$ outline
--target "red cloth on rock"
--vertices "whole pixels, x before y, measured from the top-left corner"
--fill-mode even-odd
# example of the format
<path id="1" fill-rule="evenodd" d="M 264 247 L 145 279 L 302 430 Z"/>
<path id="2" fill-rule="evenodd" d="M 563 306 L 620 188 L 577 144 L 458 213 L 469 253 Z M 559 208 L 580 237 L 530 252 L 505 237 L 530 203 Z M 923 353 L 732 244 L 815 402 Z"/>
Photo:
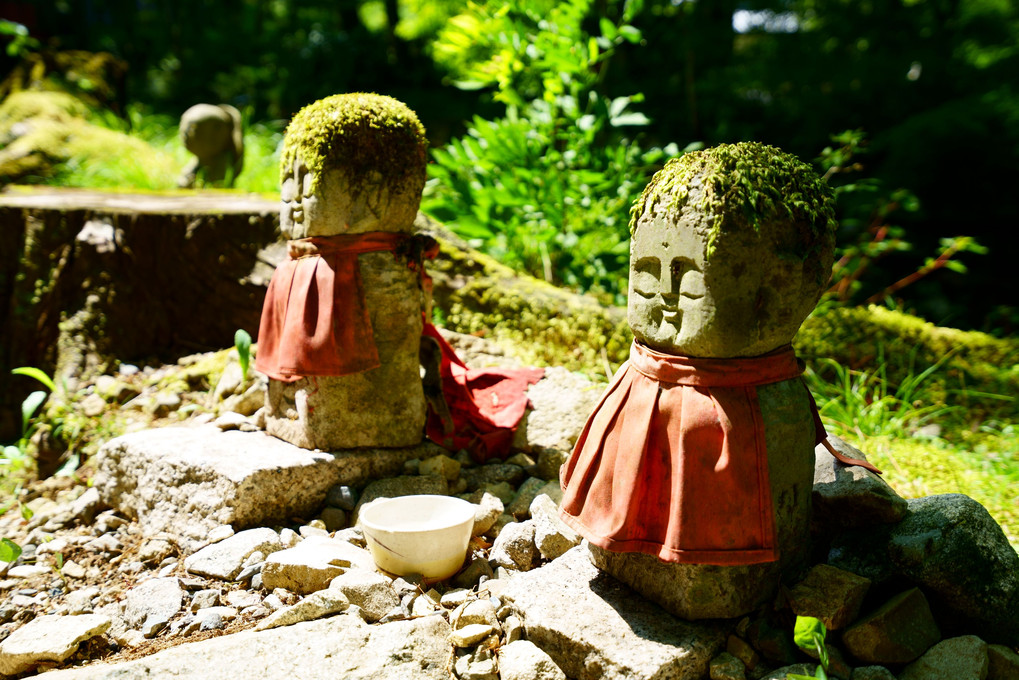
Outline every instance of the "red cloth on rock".
<path id="1" fill-rule="evenodd" d="M 493 458 L 504 458 L 509 451 L 515 430 L 523 416 L 528 403 L 527 387 L 543 378 L 544 370 L 540 368 L 502 369 L 468 369 L 452 348 L 431 323 L 424 323 L 423 335 L 433 338 L 438 344 L 442 353 L 440 370 L 443 396 L 452 422 L 444 422 L 442 415 L 430 407 L 426 424 L 426 434 L 430 440 L 452 451 L 467 449 L 475 460 L 481 462 Z"/>
<path id="2" fill-rule="evenodd" d="M 743 359 L 697 359 L 660 353 L 634 342 L 629 360 L 620 368 L 584 430 L 560 475 L 565 495 L 560 509 L 563 519 L 594 544 L 611 551 L 648 553 L 668 562 L 732 565 L 768 562 L 778 559 L 763 423 L 755 386 L 797 378 L 803 370 L 789 346 L 762 357 Z M 827 435 L 816 418 L 818 442 Z"/>
<path id="3" fill-rule="evenodd" d="M 259 326 L 256 369 L 276 380 L 290 383 L 304 376 L 340 376 L 369 370 L 380 365 L 362 285 L 357 255 L 363 253 L 393 250 L 409 237 L 403 234 L 384 232 L 306 238 L 288 242 L 288 259 L 277 267 L 268 287 Z"/>

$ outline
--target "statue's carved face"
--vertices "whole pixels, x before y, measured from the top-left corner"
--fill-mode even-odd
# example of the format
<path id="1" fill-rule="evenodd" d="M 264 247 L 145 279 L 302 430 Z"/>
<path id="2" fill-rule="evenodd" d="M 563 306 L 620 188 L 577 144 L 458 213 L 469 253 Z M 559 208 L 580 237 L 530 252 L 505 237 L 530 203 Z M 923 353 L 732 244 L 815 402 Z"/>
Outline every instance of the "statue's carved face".
<path id="1" fill-rule="evenodd" d="M 280 217 L 281 231 L 290 238 L 302 238 L 308 234 L 308 225 L 313 224 L 319 217 L 322 199 L 321 190 L 312 192 L 312 181 L 314 176 L 299 157 L 296 157 L 290 172 L 284 178 L 281 189 L 281 197 L 282 203 Z"/>
<path id="2" fill-rule="evenodd" d="M 790 224 L 788 232 L 769 226 L 770 237 L 764 239 L 751 230 L 723 237 L 709 260 L 706 255 L 707 237 L 699 227 L 701 217 L 692 209 L 679 218 L 657 216 L 639 221 L 631 243 L 628 319 L 634 337 L 645 345 L 665 353 L 708 358 L 748 357 L 764 354 L 790 342 L 803 319 L 810 313 L 823 287 L 803 261 L 784 254 L 789 248 L 776 246 L 784 233 L 792 239 L 796 232 Z"/>
<path id="3" fill-rule="evenodd" d="M 704 321 L 712 316 L 714 302 L 705 283 L 705 242 L 697 233 L 673 223 L 660 224 L 654 223 L 641 226 L 632 242 L 629 288 L 629 319 L 631 328 L 638 339 L 653 348 L 672 353 L 684 353 L 684 347 L 691 346 L 704 331 Z"/>

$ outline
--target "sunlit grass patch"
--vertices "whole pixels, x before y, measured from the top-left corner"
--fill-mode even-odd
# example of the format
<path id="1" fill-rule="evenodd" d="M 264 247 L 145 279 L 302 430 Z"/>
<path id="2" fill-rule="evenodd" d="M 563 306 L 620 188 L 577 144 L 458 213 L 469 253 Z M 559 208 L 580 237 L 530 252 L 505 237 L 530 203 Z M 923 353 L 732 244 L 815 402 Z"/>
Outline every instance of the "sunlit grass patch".
<path id="1" fill-rule="evenodd" d="M 1019 549 L 1019 495 L 1015 492 L 1019 481 L 1019 434 L 1011 430 L 1005 434 L 981 436 L 971 449 L 966 443 L 955 444 L 942 439 L 887 435 L 862 439 L 850 436 L 846 439 L 866 454 L 871 461 L 884 471 L 884 478 L 899 494 L 906 498 L 952 493 L 964 494 L 981 503 L 1001 526 L 1013 547 Z"/>

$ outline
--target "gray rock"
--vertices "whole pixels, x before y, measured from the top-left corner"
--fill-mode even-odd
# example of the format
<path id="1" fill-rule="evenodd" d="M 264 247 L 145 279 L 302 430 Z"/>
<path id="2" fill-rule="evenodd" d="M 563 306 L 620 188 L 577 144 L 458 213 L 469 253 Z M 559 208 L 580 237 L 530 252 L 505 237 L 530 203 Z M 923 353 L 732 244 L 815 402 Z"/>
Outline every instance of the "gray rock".
<path id="1" fill-rule="evenodd" d="M 724 652 L 711 660 L 709 667 L 709 676 L 710 680 L 746 680 L 746 668 L 743 662 L 735 656 L 727 652 Z"/>
<path id="2" fill-rule="evenodd" d="M 544 494 L 539 494 L 530 505 L 529 512 L 535 524 L 535 532 L 534 543 L 543 558 L 553 560 L 580 544 L 581 538 L 573 529 L 568 526 L 559 518 L 557 506 L 550 497 Z"/>
<path id="3" fill-rule="evenodd" d="M 257 624 L 256 630 L 265 630 L 278 627 L 288 626 L 305 621 L 309 621 L 333 615 L 347 610 L 350 604 L 346 597 L 340 591 L 322 590 L 309 595 L 295 604 L 278 610 Z"/>
<path id="4" fill-rule="evenodd" d="M 482 641 L 496 633 L 497 629 L 490 625 L 478 623 L 472 623 L 452 631 L 450 635 L 450 641 L 454 647 L 461 648 L 470 647 L 478 644 Z"/>
<path id="5" fill-rule="evenodd" d="M 215 630 L 220 630 L 226 627 L 226 623 L 218 612 L 208 612 L 206 609 L 198 619 L 198 626 L 200 631 Z"/>
<path id="6" fill-rule="evenodd" d="M 546 368 L 543 379 L 529 388 L 528 395 L 531 407 L 518 427 L 514 440 L 515 448 L 539 453 L 539 476 L 545 479 L 557 479 L 559 466 L 554 466 L 553 476 L 548 476 L 548 466 L 542 470 L 540 454 L 547 450 L 570 452 L 605 389 L 604 383 L 596 383 L 581 374 L 571 372 L 561 367 Z"/>
<path id="7" fill-rule="evenodd" d="M 847 531 L 833 540 L 828 563 L 869 578 L 876 584 L 887 582 L 896 577 L 903 577 L 923 587 L 941 621 L 953 630 L 975 632 L 988 641 L 1019 646 L 1019 557 L 996 522 L 979 503 L 962 494 L 948 494 L 908 500 L 909 515 L 897 525 Z"/>
<path id="8" fill-rule="evenodd" d="M 337 507 L 349 512 L 353 511 L 356 505 L 358 499 L 356 491 L 351 487 L 344 484 L 332 486 L 328 491 L 325 500 L 326 505 Z"/>
<path id="9" fill-rule="evenodd" d="M 355 616 L 336 616 L 275 630 L 247 631 L 171 648 L 143 658 L 118 664 L 93 666 L 49 673 L 46 680 L 142 680 L 165 677 L 199 680 L 214 678 L 218 680 L 294 680 L 295 666 L 280 660 L 299 660 L 300 680 L 450 680 L 446 665 L 452 652 L 448 640 L 449 625 L 440 617 L 435 616 L 383 625 L 369 626 Z"/>
<path id="10" fill-rule="evenodd" d="M 302 449 L 260 432 L 221 431 L 213 426 L 156 428 L 119 437 L 104 445 L 97 456 L 95 485 L 105 503 L 136 519 L 145 536 L 164 531 L 175 536 L 186 555 L 205 543 L 206 532 L 227 523 L 238 528 L 284 524 L 293 516 L 308 516 L 320 507 L 327 490 L 337 484 L 354 485 L 395 472 L 406 458 L 419 455 L 418 449 L 367 449 L 333 454 Z"/>
<path id="11" fill-rule="evenodd" d="M 760 663 L 760 656 L 756 650 L 738 635 L 730 634 L 727 639 L 726 646 L 726 652 L 740 661 L 746 670 L 753 672 L 757 669 Z"/>
<path id="12" fill-rule="evenodd" d="M 274 553 L 268 557 L 262 569 L 263 586 L 268 589 L 283 588 L 301 594 L 308 594 L 327 588 L 331 580 L 352 567 L 374 571 L 374 562 L 369 552 L 346 542 L 323 536 L 313 536 L 304 540 L 295 547 Z"/>
<path id="13" fill-rule="evenodd" d="M 328 585 L 329 589 L 341 592 L 348 600 L 352 604 L 361 608 L 364 619 L 370 623 L 377 621 L 394 607 L 399 605 L 401 601 L 388 578 L 373 570 L 362 568 L 352 568 L 334 578 Z"/>
<path id="14" fill-rule="evenodd" d="M 478 507 L 475 512 L 475 519 L 472 531 L 472 536 L 479 536 L 485 534 L 494 524 L 499 517 L 504 511 L 504 506 L 502 502 L 498 497 L 486 492 L 482 496 L 477 503 Z"/>
<path id="15" fill-rule="evenodd" d="M 100 594 L 100 589 L 94 586 L 90 586 L 85 588 L 68 593 L 64 601 L 67 606 L 67 613 L 71 615 L 79 615 L 93 612 L 94 602 Z"/>
<path id="16" fill-rule="evenodd" d="M 537 554 L 537 549 L 534 543 L 535 529 L 535 524 L 533 520 L 510 524 L 503 528 L 495 540 L 489 554 L 490 561 L 498 566 L 525 571 L 530 569 Z"/>
<path id="17" fill-rule="evenodd" d="M 820 443 L 815 449 L 815 463 L 812 496 L 814 522 L 827 529 L 865 527 L 880 524 L 890 524 L 900 520 L 907 514 L 907 503 L 878 475 L 860 466 L 846 466 L 839 461 Z M 831 435 L 827 439 L 841 453 L 849 457 L 866 460 L 866 455 L 839 438 Z"/>
<path id="18" fill-rule="evenodd" d="M 975 632 L 988 641 L 1015 646 L 1019 644 L 1019 558 L 1000 528 L 983 506 L 969 497 L 959 494 L 949 494 L 909 500 L 910 515 L 894 528 L 888 548 L 891 559 L 901 573 L 923 587 L 932 595 L 932 603 L 939 608 L 946 608 L 954 627 Z"/>
<path id="19" fill-rule="evenodd" d="M 870 586 L 870 580 L 855 574 L 824 564 L 814 566 L 802 581 L 798 583 L 790 590 L 789 597 L 793 612 L 799 616 L 809 616 L 820 619 L 829 631 L 840 630 L 856 619 Z"/>
<path id="20" fill-rule="evenodd" d="M 842 641 L 847 651 L 863 662 L 873 664 L 906 663 L 914 660 L 942 638 L 926 599 L 920 590 L 914 588 L 894 597 L 882 605 L 879 609 L 856 622 L 842 633 Z"/>
<path id="21" fill-rule="evenodd" d="M 988 669 L 987 643 L 975 636 L 969 635 L 947 639 L 935 645 L 917 660 L 907 666 L 899 676 L 899 680 L 986 680 Z"/>
<path id="22" fill-rule="evenodd" d="M 176 546 L 169 536 L 157 536 L 145 542 L 142 546 L 137 554 L 137 559 L 143 563 L 152 565 L 161 563 L 165 559 L 173 554 L 176 550 Z"/>
<path id="23" fill-rule="evenodd" d="M 347 514 L 343 509 L 335 507 L 325 507 L 319 516 L 324 524 L 327 532 L 334 532 L 347 527 Z"/>
<path id="24" fill-rule="evenodd" d="M 181 407 L 182 402 L 180 396 L 175 393 L 160 392 L 154 395 L 145 406 L 145 410 L 152 415 L 158 418 L 164 417 Z"/>
<path id="25" fill-rule="evenodd" d="M 501 629 L 494 604 L 488 599 L 476 599 L 463 603 L 450 617 L 450 622 L 453 629 L 458 630 L 472 624 L 483 624 L 491 626 L 496 631 Z"/>
<path id="26" fill-rule="evenodd" d="M 850 680 L 896 680 L 895 675 L 889 670 L 882 666 L 867 666 L 854 669 Z"/>
<path id="27" fill-rule="evenodd" d="M 209 531 L 206 537 L 206 545 L 219 542 L 232 536 L 236 533 L 232 526 L 228 524 L 224 525 L 220 525 Z"/>
<path id="28" fill-rule="evenodd" d="M 139 628 L 148 620 L 166 622 L 180 611 L 185 595 L 179 580 L 175 576 L 165 578 L 155 578 L 144 582 L 128 591 L 122 616 L 129 626 L 133 628 Z"/>
<path id="29" fill-rule="evenodd" d="M 510 615 L 501 623 L 506 643 L 509 644 L 518 640 L 523 640 L 524 632 L 522 621 L 515 615 Z"/>
<path id="30" fill-rule="evenodd" d="M 492 485 L 506 483 L 515 488 L 525 479 L 526 473 L 521 466 L 504 463 L 489 463 L 487 464 L 462 470 L 461 477 L 467 484 L 468 490 L 473 491 Z"/>
<path id="31" fill-rule="evenodd" d="M 635 678 L 655 678 L 661 680 L 700 680 L 707 675 L 709 662 L 721 649 L 725 639 L 723 631 L 715 624 L 692 624 L 675 618 L 657 606 L 637 596 L 629 589 L 595 567 L 581 546 L 543 567 L 492 583 L 499 584 L 499 597 L 512 602 L 520 612 L 529 640 L 546 652 L 569 677 L 579 680 L 631 680 Z"/>
<path id="32" fill-rule="evenodd" d="M 535 475 L 549 481 L 559 482 L 559 475 L 561 466 L 568 460 L 569 450 L 549 449 L 542 449 L 539 453 L 535 471 Z M 604 392 L 604 385 L 602 389 Z"/>
<path id="33" fill-rule="evenodd" d="M 807 675 L 813 678 L 818 664 L 799 663 L 780 668 L 764 676 L 759 680 L 787 680 L 788 675 L 793 674 Z"/>
<path id="34" fill-rule="evenodd" d="M 500 648 L 498 654 L 500 680 L 566 680 L 566 675 L 555 663 L 551 657 L 531 642 L 519 639 Z"/>
<path id="35" fill-rule="evenodd" d="M 439 454 L 421 461 L 418 467 L 418 474 L 423 475 L 436 475 L 444 477 L 449 482 L 454 482 L 459 476 L 461 468 L 461 463 L 445 454 Z"/>
<path id="36" fill-rule="evenodd" d="M 151 639 L 157 636 L 169 623 L 169 618 L 161 615 L 150 615 L 141 625 L 139 629 L 145 639 Z"/>
<path id="37" fill-rule="evenodd" d="M 505 509 L 505 513 L 513 515 L 518 518 L 528 518 L 531 504 L 547 481 L 537 477 L 530 477 L 521 484 L 514 498 Z"/>
<path id="38" fill-rule="evenodd" d="M 111 624 L 110 617 L 97 614 L 86 614 L 78 616 L 67 616 L 45 615 L 33 619 L 9 635 L 0 645 L 0 674 L 15 675 L 32 669 L 42 662 L 62 662 L 73 654 L 81 643 L 108 630 Z"/>
<path id="39" fill-rule="evenodd" d="M 454 576 L 452 581 L 455 586 L 459 588 L 473 588 L 478 585 L 482 578 L 491 579 L 494 575 L 493 570 L 488 560 L 480 557 L 474 557 L 469 565 Z"/>
<path id="40" fill-rule="evenodd" d="M 97 489 L 94 486 L 87 489 L 72 503 L 70 512 L 74 518 L 82 524 L 91 524 L 95 518 L 96 514 L 103 509 L 104 505 Z"/>
<path id="41" fill-rule="evenodd" d="M 219 606 L 221 600 L 220 591 L 213 589 L 204 589 L 196 592 L 192 595 L 190 608 L 192 612 L 196 612 L 200 610 Z"/>
<path id="42" fill-rule="evenodd" d="M 989 663 L 988 668 L 988 680 L 1019 680 L 1019 654 L 1009 648 L 1002 645 L 990 644 L 987 649 Z"/>
<path id="43" fill-rule="evenodd" d="M 402 476 L 379 479 L 370 483 L 363 489 L 351 520 L 351 524 L 357 524 L 360 509 L 366 504 L 380 498 L 392 498 L 412 495 L 425 494 L 446 495 L 448 491 L 448 485 L 445 478 L 437 475 L 418 476 L 402 475 Z"/>
<path id="44" fill-rule="evenodd" d="M 192 574 L 225 580 L 233 580 L 242 570 L 248 557 L 256 551 L 268 554 L 281 549 L 279 535 L 270 528 L 258 528 L 240 532 L 228 538 L 203 548 L 184 560 L 185 569 Z"/>

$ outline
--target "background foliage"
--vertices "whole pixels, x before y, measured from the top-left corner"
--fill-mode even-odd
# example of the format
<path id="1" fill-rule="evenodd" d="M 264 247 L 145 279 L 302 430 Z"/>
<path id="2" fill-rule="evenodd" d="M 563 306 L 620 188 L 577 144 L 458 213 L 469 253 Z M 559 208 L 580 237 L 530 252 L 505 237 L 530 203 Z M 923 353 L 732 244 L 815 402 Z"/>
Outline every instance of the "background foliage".
<path id="1" fill-rule="evenodd" d="M 303 104 L 338 91 L 373 90 L 397 96 L 419 112 L 436 150 L 429 210 L 506 261 L 554 282 L 617 294 L 624 262 L 627 202 L 665 158 L 692 145 L 758 139 L 813 160 L 839 190 L 842 257 L 836 298 L 855 303 L 870 299 L 912 309 L 938 323 L 1011 334 L 1018 319 L 1019 277 L 1003 276 L 1011 264 L 1019 206 L 1009 199 L 1019 166 L 1019 11 L 1010 0 L 519 0 L 474 3 L 462 0 L 229 0 L 210 4 L 193 0 L 6 1 L 0 4 L 7 71 L 29 53 L 76 49 L 109 52 L 129 65 L 108 93 L 97 80 L 77 74 L 73 84 L 128 120 L 154 114 L 174 117 L 196 101 L 232 102 L 272 135 Z"/>

